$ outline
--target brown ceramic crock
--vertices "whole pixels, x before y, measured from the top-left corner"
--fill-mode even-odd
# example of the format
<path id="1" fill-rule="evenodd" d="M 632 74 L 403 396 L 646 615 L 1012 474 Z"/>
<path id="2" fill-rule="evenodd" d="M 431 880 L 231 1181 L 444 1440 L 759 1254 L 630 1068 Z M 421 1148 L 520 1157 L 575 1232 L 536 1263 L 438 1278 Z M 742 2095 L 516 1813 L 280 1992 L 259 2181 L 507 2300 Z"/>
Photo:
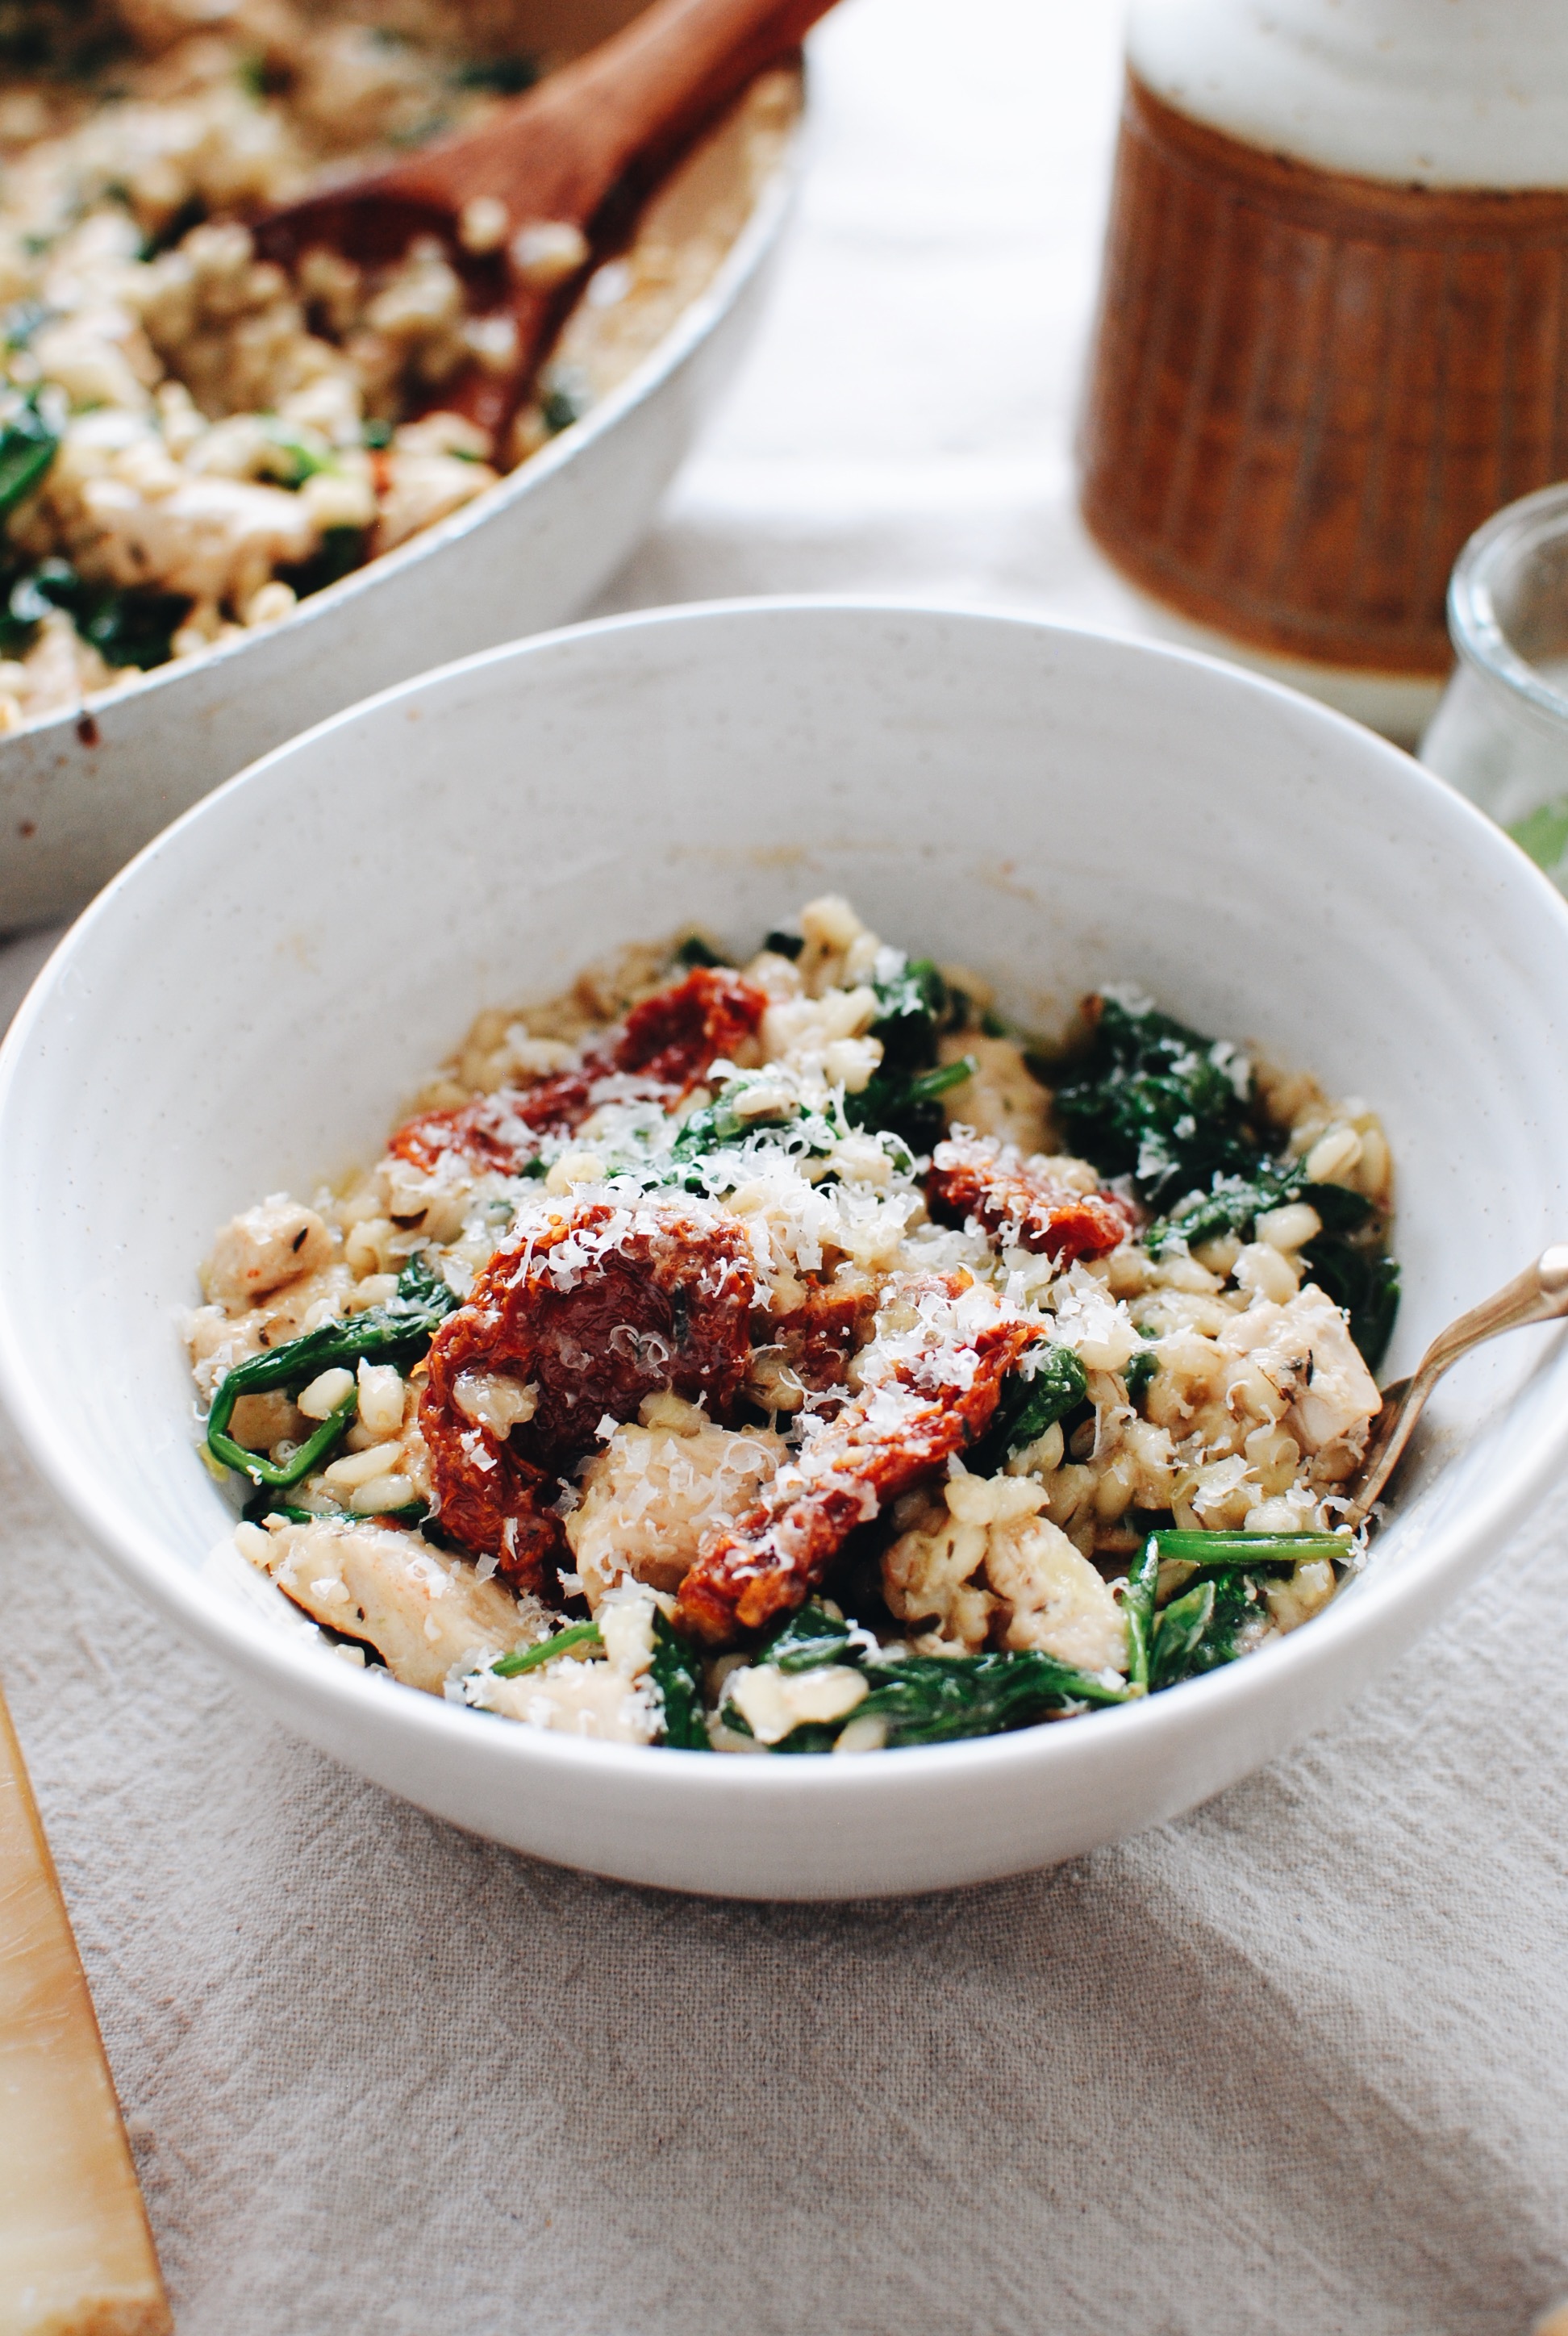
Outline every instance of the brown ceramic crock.
<path id="1" fill-rule="evenodd" d="M 1568 472 L 1568 187 L 1402 183 L 1265 147 L 1166 101 L 1134 70 L 1128 80 L 1080 449 L 1083 514 L 1101 547 L 1137 586 L 1179 615 L 1264 655 L 1394 676 L 1442 676 L 1451 660 L 1444 614 L 1446 578 L 1464 540 L 1498 505 Z"/>

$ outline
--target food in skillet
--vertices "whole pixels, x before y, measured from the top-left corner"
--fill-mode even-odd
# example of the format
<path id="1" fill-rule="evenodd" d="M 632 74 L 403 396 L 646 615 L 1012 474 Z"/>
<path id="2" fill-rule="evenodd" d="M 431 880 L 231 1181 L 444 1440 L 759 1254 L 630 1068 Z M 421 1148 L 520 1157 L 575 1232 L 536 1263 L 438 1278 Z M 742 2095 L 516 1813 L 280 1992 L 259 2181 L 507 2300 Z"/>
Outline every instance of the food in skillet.
<path id="1" fill-rule="evenodd" d="M 767 73 L 669 177 L 565 320 L 532 400 L 497 443 L 459 410 L 464 373 L 510 365 L 509 320 L 468 316 L 460 275 L 428 238 L 384 268 L 362 270 L 328 250 L 307 251 L 292 275 L 257 256 L 250 226 L 270 208 L 464 125 L 535 75 L 516 0 L 0 0 L 0 734 L 285 617 L 306 597 L 460 510 L 576 420 L 644 357 L 713 277 L 780 151 L 799 93 L 792 73 Z M 518 261 L 533 282 L 570 284 L 589 255 L 575 230 L 533 227 Z M 476 257 L 505 229 L 480 203 L 462 229 Z"/>
<path id="2" fill-rule="evenodd" d="M 1229 1662 L 1319 1611 L 1359 1553 L 1337 1520 L 1379 1399 L 1373 1377 L 1397 1306 L 1388 1145 L 1373 1114 L 1182 1027 L 1131 991 L 1091 998 L 1079 1045 L 1048 1069 L 972 976 L 904 957 L 828 897 L 737 968 L 696 936 L 672 953 L 637 949 L 545 1007 L 486 1015 L 370 1172 L 306 1205 L 275 1194 L 219 1233 L 189 1332 L 210 1465 L 247 1494 L 239 1548 L 354 1660 L 492 1714 L 605 1739 L 726 1752 L 851 1750 L 974 1737 L 1127 1700 Z"/>

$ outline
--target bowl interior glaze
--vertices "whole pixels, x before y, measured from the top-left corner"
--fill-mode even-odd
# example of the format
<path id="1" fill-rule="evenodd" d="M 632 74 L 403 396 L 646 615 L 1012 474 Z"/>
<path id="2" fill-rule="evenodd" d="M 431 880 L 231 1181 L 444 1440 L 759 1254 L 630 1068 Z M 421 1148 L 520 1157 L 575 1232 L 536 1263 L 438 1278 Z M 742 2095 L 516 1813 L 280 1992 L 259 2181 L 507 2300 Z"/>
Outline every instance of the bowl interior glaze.
<path id="1" fill-rule="evenodd" d="M 1470 806 L 1373 735 L 1272 685 L 1191 657 L 1008 618 L 808 602 L 743 604 L 615 619 L 492 652 L 395 689 L 284 747 L 187 814 L 113 883 L 61 945 L 0 1054 L 0 1222 L 29 1231 L 0 1254 L 0 1387 L 44 1474 L 122 1569 L 302 1733 L 422 1805 L 523 1849 L 637 1881 L 763 1896 L 833 1897 L 957 1883 L 1050 1861 L 1193 1805 L 1320 1722 L 1422 1628 L 1556 1468 L 1568 1429 L 1561 1333 L 1524 1332 L 1467 1361 L 1443 1388 L 1416 1468 L 1368 1570 L 1313 1625 L 1238 1666 L 1143 1705 L 982 1743 L 843 1760 L 735 1760 L 595 1746 L 506 1725 L 347 1670 L 202 1571 L 229 1513 L 194 1455 L 191 1395 L 176 1323 L 216 1224 L 268 1191 L 307 1191 L 375 1152 L 398 1107 L 482 1006 L 550 993 L 599 952 L 699 920 L 745 948 L 814 891 L 842 890 L 887 939 L 975 967 L 1020 1017 L 1050 1026 L 1098 981 L 1131 978 L 1194 1025 L 1243 1038 L 1382 1112 L 1398 1167 L 1397 1241 L 1407 1290 L 1388 1372 L 1568 1226 L 1568 905 Z"/>

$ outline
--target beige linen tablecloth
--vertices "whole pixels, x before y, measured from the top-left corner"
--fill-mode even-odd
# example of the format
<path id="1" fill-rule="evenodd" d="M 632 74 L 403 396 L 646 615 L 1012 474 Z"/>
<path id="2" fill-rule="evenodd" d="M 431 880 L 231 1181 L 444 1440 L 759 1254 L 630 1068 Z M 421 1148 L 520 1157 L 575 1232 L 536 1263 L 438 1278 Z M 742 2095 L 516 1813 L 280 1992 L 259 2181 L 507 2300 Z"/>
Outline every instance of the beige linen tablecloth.
<path id="1" fill-rule="evenodd" d="M 1568 1973 L 1563 1963 L 1568 1551 L 1559 1498 L 1411 1658 L 1338 1729 L 1191 1818 L 1055 1873 L 940 1898 L 824 1910 L 683 1902 L 526 1863 L 394 1803 L 258 1718 L 207 1661 L 172 1641 L 63 1526 L 8 1442 L 0 1450 L 4 1672 L 62 1870 L 186 2336 L 1517 2336 L 1568 2288 Z M 850 0 L 816 44 L 817 168 L 766 331 L 732 405 L 607 606 L 763 589 L 850 589 L 1003 603 L 1115 623 L 1130 605 L 1083 544 L 1069 511 L 1068 421 L 1092 290 L 1117 83 L 1115 12 L 1068 0 Z M 13 992 L 38 951 L 28 943 L 0 959 Z M 95 1377 L 113 1358 L 83 1357 L 84 1430 Z"/>

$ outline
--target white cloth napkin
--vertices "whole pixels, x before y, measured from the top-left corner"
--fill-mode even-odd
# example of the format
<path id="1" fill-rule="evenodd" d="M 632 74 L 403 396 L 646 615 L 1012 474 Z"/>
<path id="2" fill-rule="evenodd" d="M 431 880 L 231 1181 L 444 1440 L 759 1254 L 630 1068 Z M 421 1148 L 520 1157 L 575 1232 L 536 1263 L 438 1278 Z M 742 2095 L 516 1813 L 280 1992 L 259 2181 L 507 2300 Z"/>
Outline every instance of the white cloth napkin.
<path id="1" fill-rule="evenodd" d="M 137 1604 L 60 1523 L 8 1439 L 0 1443 L 0 1650 L 138 2153 L 182 2336 L 1514 2336 L 1568 2288 L 1568 1975 L 1562 1960 L 1568 1806 L 1564 1504 L 1555 1501 L 1411 1658 L 1336 1729 L 1193 1817 L 1053 1874 L 921 1901 L 817 1910 L 684 1902 L 549 1869 L 464 1837 L 390 1799 L 287 1737 Z M 1071 511 L 1068 434 L 1093 289 L 1118 78 L 1115 12 L 1069 0 L 848 0 L 813 44 L 817 162 L 769 321 L 736 395 L 606 607 L 803 587 L 1022 606 L 1087 622 L 1128 622 L 1134 605 L 1086 547 Z M 0 957 L 0 983 L 18 988 L 37 943 Z M 83 1358 L 83 1433 L 91 1433 L 93 1376 L 113 1358 Z"/>

